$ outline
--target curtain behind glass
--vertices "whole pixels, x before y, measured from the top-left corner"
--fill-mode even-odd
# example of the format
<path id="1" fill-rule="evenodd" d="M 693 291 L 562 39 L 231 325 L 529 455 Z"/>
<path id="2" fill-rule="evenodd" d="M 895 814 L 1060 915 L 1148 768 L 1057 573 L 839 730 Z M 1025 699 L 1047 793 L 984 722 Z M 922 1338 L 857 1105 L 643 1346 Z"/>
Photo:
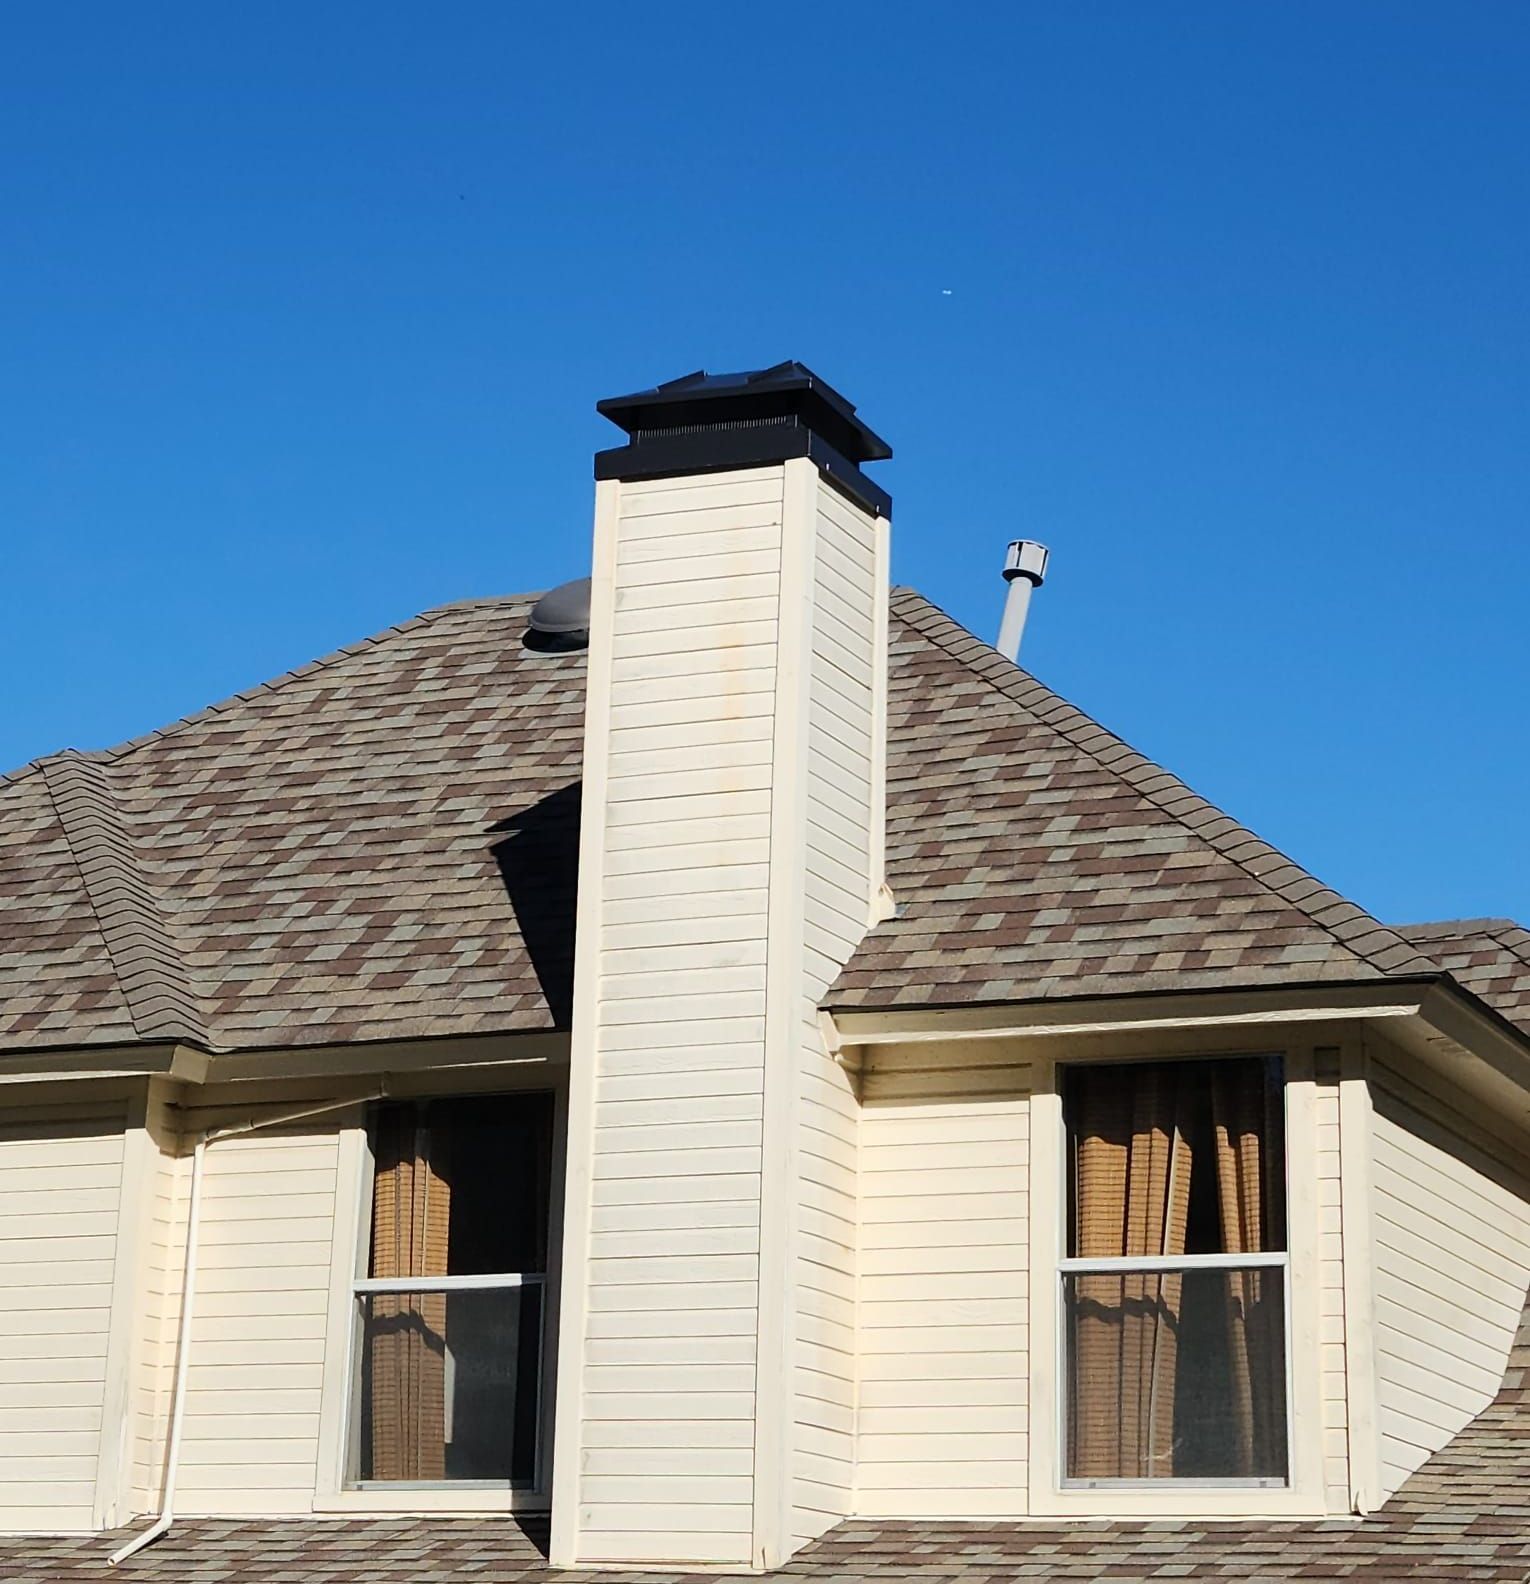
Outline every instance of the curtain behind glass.
<path id="1" fill-rule="evenodd" d="M 1282 1176 L 1265 1168 L 1272 1150 L 1281 1140 L 1278 1094 L 1257 1062 L 1214 1063 L 1210 1085 L 1218 1200 L 1225 1253 L 1263 1252 L 1284 1246 L 1280 1194 L 1268 1192 L 1269 1183 L 1280 1184 Z M 1242 1468 L 1263 1470 L 1282 1460 L 1286 1408 L 1283 1352 L 1277 1332 L 1284 1329 L 1283 1306 L 1267 1274 L 1249 1271 L 1230 1274 L 1227 1310 L 1233 1417 L 1237 1430 Z"/>
<path id="2" fill-rule="evenodd" d="M 1174 1414 L 1182 1276 L 1168 1273 L 1081 1276 L 1076 1279 L 1072 1390 L 1070 1394 L 1070 1477 L 1085 1479 L 1146 1478 L 1172 1473 Z M 1181 1068 L 1170 1064 L 1144 1064 L 1092 1071 L 1074 1090 L 1074 1255 L 1087 1258 L 1184 1254 L 1191 1164 Z"/>
<path id="3" fill-rule="evenodd" d="M 373 1298 L 368 1343 L 371 1480 L 440 1480 L 445 1477 L 446 1413 L 445 1347 L 446 1294 L 378 1294 Z M 380 1109 L 376 1126 L 371 1275 L 376 1278 L 447 1275 L 451 1190 L 444 1154 L 447 1130 L 430 1131 L 423 1111 L 406 1105 Z"/>

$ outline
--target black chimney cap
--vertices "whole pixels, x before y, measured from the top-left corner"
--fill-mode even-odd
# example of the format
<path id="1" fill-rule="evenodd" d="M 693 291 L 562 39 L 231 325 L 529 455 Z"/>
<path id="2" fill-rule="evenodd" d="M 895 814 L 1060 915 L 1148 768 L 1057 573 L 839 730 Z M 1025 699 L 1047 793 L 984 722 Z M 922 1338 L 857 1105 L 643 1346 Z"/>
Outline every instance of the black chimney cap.
<path id="1" fill-rule="evenodd" d="M 856 416 L 855 406 L 800 362 L 788 361 L 763 370 L 713 375 L 701 369 L 647 390 L 599 401 L 596 409 L 630 435 L 627 445 L 595 453 L 596 479 L 654 478 L 752 467 L 803 456 L 811 458 L 830 479 L 873 514 L 891 517 L 891 497 L 861 472 L 860 463 L 890 458 L 892 448 Z"/>

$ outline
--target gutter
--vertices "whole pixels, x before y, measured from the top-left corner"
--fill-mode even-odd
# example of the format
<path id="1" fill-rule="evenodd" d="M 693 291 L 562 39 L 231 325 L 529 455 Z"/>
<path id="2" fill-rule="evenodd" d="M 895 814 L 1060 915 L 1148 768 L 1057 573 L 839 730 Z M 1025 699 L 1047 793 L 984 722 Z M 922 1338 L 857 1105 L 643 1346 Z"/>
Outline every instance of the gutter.
<path id="1" fill-rule="evenodd" d="M 265 1116 L 249 1118 L 240 1123 L 205 1130 L 196 1136 L 189 1194 L 185 1254 L 175 1370 L 172 1388 L 172 1409 L 159 1514 L 151 1526 L 110 1555 L 109 1565 L 117 1566 L 167 1533 L 173 1524 L 175 1498 L 190 1357 L 192 1319 L 195 1298 L 202 1187 L 206 1153 L 210 1146 L 227 1138 L 344 1109 L 385 1096 L 387 1088 L 385 1079 L 375 1091 Z"/>

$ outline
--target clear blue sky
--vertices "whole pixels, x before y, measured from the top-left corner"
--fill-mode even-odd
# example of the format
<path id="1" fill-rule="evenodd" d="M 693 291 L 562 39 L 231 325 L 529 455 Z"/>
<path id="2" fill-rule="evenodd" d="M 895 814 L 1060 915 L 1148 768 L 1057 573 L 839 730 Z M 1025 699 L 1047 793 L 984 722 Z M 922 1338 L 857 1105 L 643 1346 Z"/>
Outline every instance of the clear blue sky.
<path id="1" fill-rule="evenodd" d="M 0 36 L 0 764 L 128 737 L 444 600 L 541 587 L 587 569 L 593 449 L 611 440 L 593 401 L 684 372 L 803 359 L 849 394 L 898 452 L 879 472 L 896 500 L 894 571 L 987 636 L 997 623 L 1003 542 L 1023 533 L 1051 544 L 1055 576 L 1036 601 L 1026 660 L 1048 682 L 1383 918 L 1530 912 L 1530 443 L 1530 10 L 1518 4 L 824 4 L 817 7 L 149 4 L 7 7 Z"/>

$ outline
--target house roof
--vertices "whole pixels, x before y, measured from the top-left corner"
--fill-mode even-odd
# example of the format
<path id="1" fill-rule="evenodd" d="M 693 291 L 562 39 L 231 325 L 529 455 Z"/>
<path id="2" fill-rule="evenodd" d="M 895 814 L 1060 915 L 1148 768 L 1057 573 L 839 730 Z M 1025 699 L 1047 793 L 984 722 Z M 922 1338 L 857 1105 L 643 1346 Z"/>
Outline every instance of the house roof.
<path id="1" fill-rule="evenodd" d="M 956 1584 L 1108 1579 L 1134 1584 L 1167 1578 L 1331 1581 L 1472 1580 L 1482 1584 L 1525 1584 L 1530 1568 L 1530 1306 L 1529 1301 L 1500 1391 L 1492 1404 L 1367 1520 L 1130 1523 L 1106 1520 L 1070 1524 L 844 1521 L 770 1577 L 810 1584 Z M 472 1580 L 476 1584 L 702 1584 L 726 1573 L 553 1571 L 544 1562 L 538 1534 L 509 1519 L 346 1519 L 342 1520 L 188 1520 L 121 1566 L 122 1576 L 152 1584 L 341 1584 L 391 1580 L 430 1584 Z M 133 1531 L 49 1540 L 0 1540 L 0 1573 L 12 1584 L 58 1584 L 101 1577 L 102 1559 Z"/>
<path id="2" fill-rule="evenodd" d="M 1398 932 L 1417 946 L 1462 985 L 1519 1027 L 1530 1029 L 1530 932 L 1510 919 L 1471 919 L 1397 926 Z"/>
<path id="3" fill-rule="evenodd" d="M 214 1050 L 566 1027 L 570 997 L 585 657 L 532 651 L 521 644 L 532 595 L 446 605 L 143 738 L 100 753 L 52 755 L 0 781 L 0 1045 L 55 1046 L 184 1039 Z M 1183 990 L 1349 983 L 1450 972 L 1530 1030 L 1530 989 L 1468 958 L 1489 950 L 1391 930 L 1319 882 L 910 591 L 897 590 L 890 611 L 887 865 L 898 914 L 869 933 L 828 996 L 837 1008 L 912 1007 Z M 1511 954 L 1517 947 L 1503 925 L 1492 951 Z"/>
<path id="4" fill-rule="evenodd" d="M 178 1037 L 220 1049 L 554 1027 L 566 1018 L 577 845 L 577 789 L 582 753 L 584 655 L 536 653 L 521 644 L 530 597 L 445 606 L 145 737 L 99 754 L 53 756 L 0 783 L 0 1034 L 9 1044 L 107 1043 Z"/>
<path id="5" fill-rule="evenodd" d="M 911 591 L 894 591 L 889 685 L 888 878 L 899 912 L 868 935 L 829 995 L 838 1007 L 1025 1001 L 1052 997 L 1359 981 L 1439 972 L 1418 948 L 1321 883 Z"/>

